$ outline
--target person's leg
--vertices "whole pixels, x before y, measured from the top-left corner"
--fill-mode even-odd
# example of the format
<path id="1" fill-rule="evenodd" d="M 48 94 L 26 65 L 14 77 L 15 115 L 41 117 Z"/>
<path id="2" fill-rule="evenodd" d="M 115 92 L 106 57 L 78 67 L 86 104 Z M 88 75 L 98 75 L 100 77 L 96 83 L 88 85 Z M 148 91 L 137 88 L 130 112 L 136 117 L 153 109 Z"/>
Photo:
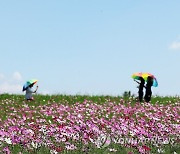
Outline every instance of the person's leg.
<path id="1" fill-rule="evenodd" d="M 145 100 L 145 102 L 149 102 L 150 100 L 150 95 L 148 94 L 146 94 L 144 98 Z"/>
<path id="2" fill-rule="evenodd" d="M 151 99 L 152 92 L 148 89 L 147 88 L 146 93 L 144 98 L 146 102 L 149 102 Z"/>
<path id="3" fill-rule="evenodd" d="M 142 102 L 143 96 L 143 92 L 141 90 L 139 93 L 139 101 Z"/>
<path id="4" fill-rule="evenodd" d="M 151 101 L 152 92 L 150 92 L 149 97 L 149 101 Z"/>
<path id="5" fill-rule="evenodd" d="M 145 102 L 149 101 L 148 100 L 148 97 L 147 92 L 144 97 Z"/>
<path id="6" fill-rule="evenodd" d="M 145 102 L 149 102 L 150 100 L 150 95 L 147 96 L 147 101 Z"/>
<path id="7" fill-rule="evenodd" d="M 34 101 L 34 100 L 33 96 L 32 98 L 26 99 L 28 101 Z"/>

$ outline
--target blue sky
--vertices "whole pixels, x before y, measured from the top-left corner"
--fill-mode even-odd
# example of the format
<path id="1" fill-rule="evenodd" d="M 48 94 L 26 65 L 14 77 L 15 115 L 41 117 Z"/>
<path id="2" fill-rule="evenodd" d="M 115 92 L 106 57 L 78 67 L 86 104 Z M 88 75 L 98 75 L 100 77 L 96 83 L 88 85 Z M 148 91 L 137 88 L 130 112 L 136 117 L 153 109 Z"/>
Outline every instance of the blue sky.
<path id="1" fill-rule="evenodd" d="M 131 75 L 135 72 L 149 72 L 155 75 L 160 86 L 152 89 L 154 95 L 180 95 L 180 82 L 179 78 L 180 74 L 179 68 L 180 64 L 180 22 L 179 18 L 180 12 L 179 8 L 180 4 L 180 0 L 153 0 L 149 1 L 137 0 L 90 0 L 92 1 L 84 0 L 39 0 L 37 1 L 33 0 L 29 1 L 19 0 L 15 1 L 9 0 L 0 2 L 0 54 L 0 93 L 6 92 L 13 93 L 21 93 L 22 85 L 29 79 L 38 79 L 39 93 L 81 94 L 106 95 L 121 95 L 125 91 L 131 91 L 137 95 L 137 84 L 132 80 Z"/>

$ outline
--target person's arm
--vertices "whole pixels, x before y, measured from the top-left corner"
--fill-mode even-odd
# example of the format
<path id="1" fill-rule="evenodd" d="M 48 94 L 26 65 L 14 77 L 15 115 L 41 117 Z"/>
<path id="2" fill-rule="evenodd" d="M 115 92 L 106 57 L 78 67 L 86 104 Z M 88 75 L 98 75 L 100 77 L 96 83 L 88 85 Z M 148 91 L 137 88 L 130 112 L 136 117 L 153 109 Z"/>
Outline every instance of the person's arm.
<path id="1" fill-rule="evenodd" d="M 37 86 L 35 91 L 33 92 L 36 93 L 37 92 L 38 86 Z"/>
<path id="2" fill-rule="evenodd" d="M 139 84 L 141 83 L 139 82 L 138 81 L 134 79 L 134 81 L 138 83 Z"/>

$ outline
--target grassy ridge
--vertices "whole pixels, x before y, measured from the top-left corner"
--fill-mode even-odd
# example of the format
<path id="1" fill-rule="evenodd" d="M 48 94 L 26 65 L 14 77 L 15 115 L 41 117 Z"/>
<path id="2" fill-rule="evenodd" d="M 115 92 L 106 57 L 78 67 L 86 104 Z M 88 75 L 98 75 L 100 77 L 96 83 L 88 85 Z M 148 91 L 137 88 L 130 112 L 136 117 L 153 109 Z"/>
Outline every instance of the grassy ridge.
<path id="1" fill-rule="evenodd" d="M 83 100 L 90 100 L 99 104 L 102 104 L 110 100 L 110 101 L 119 102 L 121 98 L 122 99 L 128 101 L 132 101 L 130 102 L 135 103 L 138 101 L 137 98 L 133 97 L 112 96 L 106 95 L 44 95 L 36 94 L 35 96 L 34 94 L 35 101 L 37 104 L 37 105 L 42 103 L 45 102 L 50 101 L 58 103 L 63 103 L 67 102 L 70 105 L 69 103 L 75 104 L 74 103 L 79 102 L 81 103 L 85 101 Z M 151 103 L 154 104 L 156 103 L 161 104 L 174 103 L 180 100 L 180 97 L 178 96 L 163 96 L 165 97 L 159 96 L 153 96 L 151 100 Z M 5 94 L 1 94 L 0 97 L 0 101 L 7 99 L 11 99 L 12 100 L 17 101 L 20 103 L 25 100 L 23 95 Z"/>

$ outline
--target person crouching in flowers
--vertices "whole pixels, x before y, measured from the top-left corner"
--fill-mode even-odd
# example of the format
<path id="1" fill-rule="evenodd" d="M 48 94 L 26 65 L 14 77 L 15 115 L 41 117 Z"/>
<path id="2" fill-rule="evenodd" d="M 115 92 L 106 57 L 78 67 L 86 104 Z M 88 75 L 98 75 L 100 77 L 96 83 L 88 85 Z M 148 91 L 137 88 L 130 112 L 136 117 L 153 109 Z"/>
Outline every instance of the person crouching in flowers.
<path id="1" fill-rule="evenodd" d="M 37 85 L 36 90 L 33 90 L 32 88 L 34 84 L 31 84 L 31 86 L 30 84 L 26 90 L 26 92 L 25 97 L 27 101 L 33 101 L 34 99 L 32 94 L 37 92 L 38 87 Z"/>

